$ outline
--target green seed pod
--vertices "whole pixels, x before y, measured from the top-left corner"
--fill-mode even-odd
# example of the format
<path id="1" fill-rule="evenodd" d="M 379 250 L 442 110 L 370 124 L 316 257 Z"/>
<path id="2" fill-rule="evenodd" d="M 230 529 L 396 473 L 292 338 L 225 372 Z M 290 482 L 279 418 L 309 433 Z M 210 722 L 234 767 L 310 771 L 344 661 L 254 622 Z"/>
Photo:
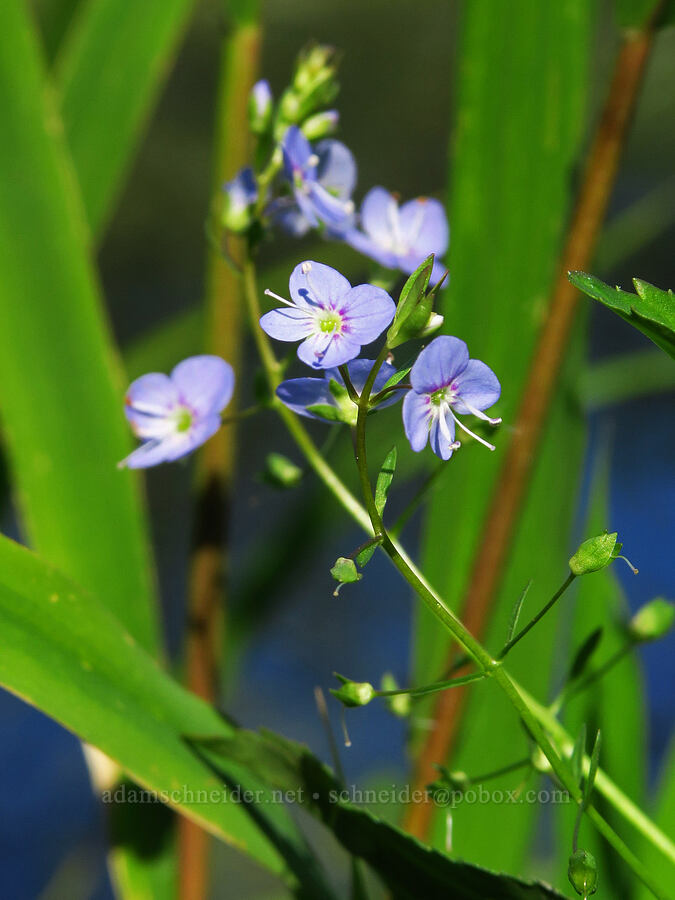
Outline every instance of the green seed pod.
<path id="1" fill-rule="evenodd" d="M 569 565 L 573 574 L 577 576 L 591 573 L 603 569 L 615 559 L 621 545 L 617 545 L 617 533 L 606 533 L 589 539 L 581 544 L 576 552 L 569 560 Z"/>
<path id="2" fill-rule="evenodd" d="M 585 850 L 578 850 L 570 856 L 568 868 L 568 878 L 572 886 L 579 895 L 586 898 L 595 893 L 597 889 L 597 864 L 592 854 Z"/>
<path id="3" fill-rule="evenodd" d="M 346 707 L 354 707 L 365 706 L 372 700 L 375 695 L 375 690 L 371 684 L 366 682 L 360 683 L 354 682 L 336 673 L 336 677 L 342 682 L 342 686 L 338 689 L 331 689 L 331 693 Z"/>
<path id="4" fill-rule="evenodd" d="M 665 636 L 671 628 L 675 619 L 675 605 L 662 598 L 655 598 L 640 608 L 631 619 L 628 628 L 629 635 L 634 642 L 639 643 L 660 639 Z"/>

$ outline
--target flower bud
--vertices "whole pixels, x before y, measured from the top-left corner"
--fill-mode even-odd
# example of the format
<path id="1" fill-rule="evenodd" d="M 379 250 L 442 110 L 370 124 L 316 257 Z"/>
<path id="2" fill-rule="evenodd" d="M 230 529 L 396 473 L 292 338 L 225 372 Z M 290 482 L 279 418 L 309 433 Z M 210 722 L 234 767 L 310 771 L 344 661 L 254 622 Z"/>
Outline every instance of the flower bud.
<path id="1" fill-rule="evenodd" d="M 595 893 L 597 889 L 597 865 L 595 859 L 588 851 L 582 850 L 578 850 L 570 856 L 568 868 L 568 878 L 572 886 L 578 894 L 586 898 Z"/>
<path id="2" fill-rule="evenodd" d="M 317 113 L 309 117 L 303 124 L 301 128 L 303 133 L 308 140 L 313 141 L 321 139 L 335 133 L 339 120 L 339 111 L 332 109 Z"/>
<path id="3" fill-rule="evenodd" d="M 293 487 L 302 479 L 303 473 L 302 469 L 286 457 L 278 453 L 269 453 L 266 459 L 263 477 L 266 482 L 276 487 L 283 488 L 289 488 Z"/>
<path id="4" fill-rule="evenodd" d="M 249 124 L 251 131 L 255 134 L 264 134 L 268 129 L 271 123 L 273 108 L 273 99 L 269 83 L 265 80 L 260 80 L 253 87 L 249 97 L 248 112 Z"/>
<path id="5" fill-rule="evenodd" d="M 327 70 L 332 76 L 336 70 L 333 63 L 334 51 L 330 46 L 317 44 L 308 48 L 299 55 L 294 76 L 293 87 L 299 92 L 307 91 L 319 76 Z"/>
<path id="6" fill-rule="evenodd" d="M 386 706 L 392 714 L 399 718 L 407 718 L 410 712 L 411 706 L 411 699 L 410 694 L 404 693 L 390 696 L 384 698 Z M 394 691 L 400 688 L 394 676 L 391 672 L 387 672 L 382 675 L 381 682 L 381 691 Z"/>
<path id="7" fill-rule="evenodd" d="M 366 682 L 360 683 L 354 682 L 336 673 L 336 677 L 342 682 L 342 686 L 338 689 L 331 689 L 331 693 L 346 707 L 352 707 L 365 706 L 372 700 L 375 695 L 375 690 L 371 684 Z"/>
<path id="8" fill-rule="evenodd" d="M 419 334 L 419 338 L 425 338 L 436 332 L 443 324 L 444 320 L 444 316 L 438 313 L 432 311 L 427 322 L 427 323 Z"/>
<path id="9" fill-rule="evenodd" d="M 617 543 L 617 533 L 606 533 L 589 539 L 581 544 L 576 552 L 569 560 L 569 566 L 573 574 L 577 576 L 594 572 L 603 569 L 615 559 L 622 545 Z"/>
<path id="10" fill-rule="evenodd" d="M 645 642 L 659 639 L 665 636 L 671 628 L 675 619 L 675 605 L 662 598 L 656 598 L 639 608 L 628 624 L 628 632 L 631 639 L 637 643 Z"/>
<path id="11" fill-rule="evenodd" d="M 241 233 L 249 228 L 253 220 L 253 208 L 258 196 L 257 184 L 252 169 L 247 167 L 243 169 L 230 181 L 223 186 L 224 198 L 222 217 L 222 225 L 232 232 Z"/>

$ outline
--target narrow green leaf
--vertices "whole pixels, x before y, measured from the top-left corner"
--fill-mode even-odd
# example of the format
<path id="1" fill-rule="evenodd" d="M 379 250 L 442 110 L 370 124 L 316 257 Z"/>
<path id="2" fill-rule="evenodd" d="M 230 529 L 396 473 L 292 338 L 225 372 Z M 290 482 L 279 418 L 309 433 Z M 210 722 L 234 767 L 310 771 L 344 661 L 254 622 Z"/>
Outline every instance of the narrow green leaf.
<path id="1" fill-rule="evenodd" d="M 534 4 L 529 0 L 499 0 L 493 3 L 464 3 L 454 84 L 456 88 L 454 141 L 449 166 L 451 186 L 449 218 L 453 230 L 450 286 L 439 294 L 438 312 L 445 314 L 447 329 L 467 342 L 471 357 L 481 359 L 494 370 L 502 385 L 499 412 L 506 428 L 512 428 L 548 297 L 569 212 L 571 179 L 585 127 L 585 114 L 591 29 L 595 4 L 579 0 Z M 531 576 L 545 597 L 558 587 L 575 506 L 583 439 L 583 424 L 568 398 L 582 359 L 578 333 L 565 363 L 560 392 L 552 408 L 535 462 L 534 474 L 485 635 L 487 645 L 500 646 L 507 631 L 514 599 Z M 423 572 L 460 615 L 507 439 L 506 433 L 493 454 L 476 445 L 463 447 L 444 468 L 429 506 L 422 555 Z M 529 864 L 537 812 L 534 804 L 464 805 L 453 812 L 454 853 L 490 867 L 517 873 Z M 489 772 L 506 764 L 505 747 L 513 754 L 526 747 L 521 728 L 499 696 L 487 689 L 482 697 L 468 696 L 463 720 L 471 725 L 460 733 L 451 767 Z M 557 656 L 559 608 L 538 624 L 537 637 L 526 653 L 514 653 L 508 668 L 539 697 Z M 447 664 L 449 643 L 435 619 L 420 608 L 416 609 L 415 668 L 411 681 L 424 684 L 437 679 Z M 446 839 L 442 810 L 435 815 L 431 840 L 440 847 Z M 517 785 L 507 775 L 497 787 L 513 788 Z"/>
<path id="2" fill-rule="evenodd" d="M 0 3 L 0 105 L 3 117 L 3 135 L 0 146 L 0 272 L 0 408 L 12 476 L 25 535 L 41 554 L 103 600 L 141 644 L 154 651 L 158 644 L 153 602 L 154 596 L 146 524 L 132 474 L 116 470 L 116 463 L 129 452 L 131 441 L 123 414 L 123 385 L 87 248 L 87 236 L 75 182 L 62 144 L 58 119 L 43 84 L 45 77 L 25 3 L 18 0 Z"/>
<path id="3" fill-rule="evenodd" d="M 385 458 L 377 478 L 375 493 L 375 505 L 381 517 L 386 504 L 388 492 L 393 480 L 397 462 L 398 454 L 397 447 L 394 445 Z"/>
<path id="4" fill-rule="evenodd" d="M 88 223 L 95 236 L 99 236 L 107 221 L 162 81 L 166 76 L 194 4 L 194 0 L 144 0 L 140 3 L 130 3 L 126 0 L 82 0 L 56 61 L 56 81 L 65 131 L 80 185 Z"/>
<path id="5" fill-rule="evenodd" d="M 525 599 L 532 585 L 532 580 L 530 579 L 520 595 L 513 608 L 510 619 L 507 634 L 506 643 L 510 642 L 515 633 L 521 610 Z"/>
<path id="6" fill-rule="evenodd" d="M 675 358 L 675 298 L 671 290 L 665 291 L 639 279 L 634 279 L 637 296 L 624 291 L 617 287 L 612 288 L 597 278 L 582 272 L 570 272 L 568 276 L 571 283 L 588 296 L 599 301 L 648 337 L 671 357 Z"/>
<path id="7" fill-rule="evenodd" d="M 164 801 L 277 873 L 285 872 L 284 849 L 292 849 L 299 854 L 305 852 L 294 827 L 279 805 L 271 804 L 266 790 L 239 765 L 227 766 L 229 788 L 224 795 L 221 783 L 208 775 L 181 737 L 190 732 L 215 734 L 228 739 L 235 731 L 208 705 L 172 680 L 98 601 L 27 550 L 5 538 L 0 539 L 0 684 L 100 749 L 119 764 L 137 784 L 158 794 Z M 237 802 L 236 786 L 257 791 L 260 803 Z M 103 794 L 103 803 L 116 801 L 114 790 Z"/>
<path id="8" fill-rule="evenodd" d="M 356 555 L 355 560 L 358 565 L 362 568 L 370 561 L 381 541 L 373 539 Z"/>
<path id="9" fill-rule="evenodd" d="M 382 390 L 387 388 L 392 387 L 400 383 L 409 373 L 412 367 L 411 366 L 407 366 L 393 374 L 384 384 Z"/>
<path id="10" fill-rule="evenodd" d="M 390 346 L 396 346 L 398 333 L 416 307 L 423 298 L 430 280 L 433 264 L 433 254 L 425 259 L 409 277 L 406 281 L 401 291 L 394 320 L 387 334 L 387 340 Z"/>
<path id="11" fill-rule="evenodd" d="M 568 681 L 573 681 L 580 677 L 585 671 L 592 656 L 595 652 L 603 635 L 603 628 L 599 626 L 591 632 L 578 649 L 573 659 L 570 669 Z"/>
<path id="12" fill-rule="evenodd" d="M 360 805 L 350 802 L 349 793 L 330 771 L 304 746 L 268 732 L 258 733 L 240 731 L 230 739 L 195 738 L 192 742 L 195 752 L 214 772 L 218 772 L 223 758 L 227 760 L 239 759 L 272 788 L 290 792 L 307 811 L 325 824 L 348 852 L 367 861 L 398 900 L 416 900 L 420 898 L 447 897 L 449 889 L 454 900 L 483 900 L 487 897 L 501 897 L 513 900 L 543 900 L 563 897 L 541 883 L 530 883 L 455 860 L 420 843 L 410 836 L 381 820 Z"/>
<path id="13" fill-rule="evenodd" d="M 599 760 L 601 745 L 601 731 L 598 729 L 590 758 L 589 772 L 584 784 L 583 797 L 583 807 L 586 808 L 588 807 L 593 790 L 599 764 Z"/>
<path id="14" fill-rule="evenodd" d="M 583 762 L 585 753 L 586 741 L 586 726 L 584 722 L 581 727 L 573 749 L 570 764 L 576 784 L 580 785 L 583 771 Z"/>

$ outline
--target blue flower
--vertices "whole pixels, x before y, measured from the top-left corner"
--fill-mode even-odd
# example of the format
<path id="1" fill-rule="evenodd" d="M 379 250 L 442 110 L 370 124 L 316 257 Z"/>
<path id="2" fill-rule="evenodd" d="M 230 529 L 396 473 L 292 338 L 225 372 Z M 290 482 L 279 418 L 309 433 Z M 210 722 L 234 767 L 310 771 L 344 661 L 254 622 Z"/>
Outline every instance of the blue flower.
<path id="1" fill-rule="evenodd" d="M 356 166 L 353 156 L 346 146 L 337 141 L 330 139 L 318 142 L 314 149 L 302 132 L 297 126 L 290 126 L 281 145 L 284 164 L 284 172 L 292 188 L 293 198 L 276 200 L 270 207 L 270 212 L 283 228 L 295 236 L 301 237 L 311 228 L 317 228 L 321 223 L 336 236 L 352 226 L 354 207 L 350 198 L 356 182 Z"/>
<path id="2" fill-rule="evenodd" d="M 352 287 L 349 281 L 333 268 L 319 263 L 307 261 L 296 266 L 288 282 L 292 303 L 266 289 L 265 293 L 285 304 L 287 308 L 274 309 L 261 317 L 260 325 L 269 336 L 282 341 L 302 341 L 297 352 L 301 361 L 314 368 L 329 369 L 343 364 L 357 357 L 362 346 L 376 339 L 392 321 L 395 310 L 394 301 L 382 288 L 367 284 Z"/>
<path id="3" fill-rule="evenodd" d="M 502 419 L 487 417 L 483 411 L 493 405 L 500 397 L 501 386 L 493 371 L 484 363 L 478 360 L 470 359 L 466 343 L 456 337 L 439 336 L 421 351 L 410 372 L 411 389 L 404 398 L 402 411 L 405 433 L 414 452 L 421 452 L 429 440 L 434 453 L 446 461 L 461 444 L 455 440 L 455 424 L 471 436 L 493 451 L 495 447 L 472 432 L 458 419 L 456 414 L 471 414 L 496 426 Z"/>
<path id="4" fill-rule="evenodd" d="M 436 260 L 432 274 L 433 283 L 439 281 L 445 270 L 438 260 L 446 252 L 449 241 L 449 230 L 445 211 L 440 201 L 422 197 L 409 201 L 400 207 L 395 196 L 381 187 L 375 187 L 369 191 L 362 203 L 360 217 L 362 231 L 353 228 L 345 234 L 345 240 L 358 251 L 370 257 L 387 268 L 400 270 L 410 275 L 431 253 L 435 254 Z"/>
<path id="5" fill-rule="evenodd" d="M 202 355 L 189 358 L 178 364 L 169 376 L 159 373 L 146 374 L 135 380 L 128 389 L 125 399 L 125 413 L 135 435 L 145 442 L 120 463 L 118 467 L 144 468 L 183 457 L 202 444 L 218 430 L 221 424 L 221 413 L 231 399 L 234 387 L 234 371 L 228 363 L 216 356 Z"/>
<path id="6" fill-rule="evenodd" d="M 271 122 L 273 98 L 270 86 L 268 80 L 259 80 L 252 88 L 249 98 L 249 123 L 253 132 L 257 134 L 264 133 Z"/>
<path id="7" fill-rule="evenodd" d="M 324 370 L 324 378 L 314 378 L 308 377 L 286 380 L 277 388 L 276 393 L 285 405 L 300 415 L 326 422 L 344 422 L 355 425 L 358 409 L 356 405 L 350 398 L 340 371 L 335 368 Z M 359 396 L 375 361 L 367 359 L 355 359 L 348 363 L 347 367 L 351 382 Z M 388 362 L 384 362 L 375 378 L 371 394 L 376 395 L 397 370 Z M 377 408 L 389 406 L 401 399 L 401 391 L 394 391 L 380 402 Z M 313 409 L 317 407 L 329 407 L 335 412 L 331 415 L 328 410 L 323 410 L 324 414 Z"/>
<path id="8" fill-rule="evenodd" d="M 234 231 L 241 231 L 246 229 L 251 223 L 252 208 L 258 199 L 258 188 L 253 171 L 249 166 L 240 170 L 234 178 L 223 185 L 223 191 L 225 195 L 223 214 L 223 224 L 228 228 Z"/>

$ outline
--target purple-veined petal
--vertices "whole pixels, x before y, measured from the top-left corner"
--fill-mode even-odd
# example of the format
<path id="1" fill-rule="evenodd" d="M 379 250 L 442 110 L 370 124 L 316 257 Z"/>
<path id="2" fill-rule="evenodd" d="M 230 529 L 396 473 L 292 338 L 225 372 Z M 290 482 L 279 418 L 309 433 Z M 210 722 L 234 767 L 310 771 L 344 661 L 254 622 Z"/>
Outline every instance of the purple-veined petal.
<path id="1" fill-rule="evenodd" d="M 133 382 L 128 389 L 125 398 L 126 409 L 152 416 L 167 416 L 179 403 L 179 393 L 175 385 L 169 377 L 162 373 L 150 373 L 140 377 Z"/>
<path id="2" fill-rule="evenodd" d="M 453 379 L 452 386 L 457 392 L 457 398 L 452 404 L 455 411 L 461 414 L 470 414 L 475 410 L 484 411 L 497 402 L 501 393 L 501 386 L 495 374 L 486 364 L 479 360 L 471 359 L 465 369 Z"/>
<path id="3" fill-rule="evenodd" d="M 311 261 L 306 261 L 296 266 L 289 279 L 289 287 L 291 298 L 298 306 L 313 310 L 336 306 L 351 288 L 350 282 L 335 269 L 323 264 Z"/>
<path id="4" fill-rule="evenodd" d="M 336 367 L 348 362 L 358 356 L 362 345 L 349 335 L 334 333 L 320 333 L 308 337 L 298 348 L 297 354 L 300 360 L 315 369 L 328 369 Z"/>
<path id="5" fill-rule="evenodd" d="M 315 146 L 315 151 L 319 159 L 317 170 L 317 179 L 322 186 L 331 192 L 335 191 L 339 199 L 346 200 L 350 198 L 356 184 L 357 172 L 355 160 L 350 150 L 341 142 L 331 139 L 319 141 Z"/>
<path id="6" fill-rule="evenodd" d="M 211 355 L 199 355 L 182 361 L 172 371 L 171 378 L 179 391 L 182 402 L 200 417 L 218 414 L 227 406 L 233 394 L 235 378 L 233 370 L 229 363 L 217 356 Z"/>
<path id="7" fill-rule="evenodd" d="M 429 435 L 429 440 L 431 448 L 436 455 L 443 460 L 448 460 L 452 455 L 454 449 L 453 445 L 455 437 L 455 424 L 451 415 L 441 412 L 434 418 Z"/>
<path id="8" fill-rule="evenodd" d="M 382 187 L 374 187 L 366 194 L 361 207 L 361 223 L 365 232 L 381 249 L 394 251 L 400 237 L 398 204 L 392 194 Z"/>
<path id="9" fill-rule="evenodd" d="M 420 393 L 432 393 L 440 388 L 448 386 L 455 377 L 467 367 L 469 356 L 466 343 L 458 338 L 442 335 L 433 339 L 430 344 L 421 351 L 410 372 L 410 381 L 414 390 Z"/>
<path id="10" fill-rule="evenodd" d="M 305 378 L 290 379 L 281 383 L 276 390 L 277 395 L 285 405 L 300 415 L 324 421 L 329 421 L 307 410 L 307 406 L 324 405 L 336 406 L 334 399 L 329 387 L 329 380 L 318 377 L 312 378 Z"/>
<path id="11" fill-rule="evenodd" d="M 449 240 L 449 232 L 446 214 L 444 208 L 440 202 L 434 199 L 418 198 L 405 203 L 400 209 L 399 218 L 402 241 L 409 251 L 422 260 L 432 253 L 440 257 L 446 252 Z"/>
<path id="12" fill-rule="evenodd" d="M 394 301 L 382 288 L 367 284 L 363 284 L 352 288 L 344 298 L 338 311 L 343 314 L 345 329 L 349 328 L 349 333 L 363 345 L 375 340 L 390 323 L 393 319 L 396 307 Z"/>
<path id="13" fill-rule="evenodd" d="M 303 309 L 291 307 L 283 307 L 269 312 L 263 315 L 260 320 L 260 326 L 269 336 L 281 341 L 294 341 L 304 339 L 314 331 L 315 325 L 315 319 L 311 314 Z"/>
<path id="14" fill-rule="evenodd" d="M 290 126 L 287 130 L 281 145 L 286 176 L 292 183 L 297 170 L 302 170 L 304 175 L 312 180 L 315 176 L 315 167 L 307 165 L 313 153 L 310 143 L 297 126 Z"/>
<path id="15" fill-rule="evenodd" d="M 402 414 L 405 433 L 413 451 L 418 452 L 422 451 L 427 443 L 432 416 L 430 396 L 423 394 L 419 394 L 412 390 L 405 394 L 403 401 Z"/>

